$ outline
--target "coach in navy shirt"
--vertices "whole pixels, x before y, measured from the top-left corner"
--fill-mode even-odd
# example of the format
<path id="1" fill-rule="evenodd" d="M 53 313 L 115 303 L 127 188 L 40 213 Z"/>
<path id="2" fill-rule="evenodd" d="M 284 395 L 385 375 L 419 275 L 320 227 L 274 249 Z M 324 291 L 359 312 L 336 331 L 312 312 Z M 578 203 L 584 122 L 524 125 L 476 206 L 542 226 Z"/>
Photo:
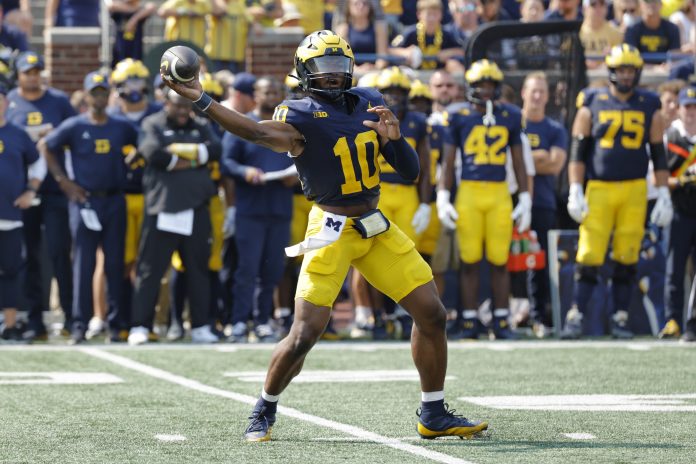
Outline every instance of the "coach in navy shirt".
<path id="1" fill-rule="evenodd" d="M 26 268 L 24 275 L 24 299 L 28 313 L 28 326 L 24 336 L 30 339 L 47 339 L 47 332 L 43 322 L 43 311 L 47 311 L 43 295 L 48 294 L 48 289 L 43 288 L 42 251 L 42 234 L 46 241 L 46 249 L 51 265 L 52 272 L 58 284 L 60 304 L 65 314 L 65 326 L 70 328 L 72 304 L 71 238 L 68 222 L 68 201 L 52 177 L 48 176 L 42 184 L 39 193 L 41 200 L 39 204 L 23 211 L 24 237 L 27 249 Z M 34 52 L 25 52 L 19 55 L 16 64 L 18 86 L 7 95 L 8 102 L 7 121 L 24 128 L 34 143 L 48 134 L 65 120 L 76 114 L 65 93 L 42 85 L 40 74 L 44 67 L 43 58 Z M 64 156 L 62 147 L 55 154 L 63 165 Z"/>
<path id="2" fill-rule="evenodd" d="M 227 132 L 223 140 L 222 173 L 234 179 L 236 204 L 236 232 L 235 237 L 238 253 L 238 265 L 235 277 L 232 317 L 233 331 L 231 341 L 242 342 L 246 340 L 246 322 L 252 313 L 257 279 L 260 289 L 257 299 L 258 314 L 255 320 L 256 337 L 262 341 L 274 341 L 274 333 L 268 325 L 273 308 L 273 293 L 281 278 L 284 266 L 284 248 L 288 245 L 290 237 L 290 224 L 293 207 L 293 186 L 297 181 L 297 174 L 291 174 L 275 180 L 265 181 L 264 173 L 284 170 L 293 164 L 290 158 L 256 144 L 248 142 Z M 272 77 L 261 77 L 256 81 L 254 97 L 257 107 L 249 116 L 256 121 L 271 120 L 275 107 L 283 101 L 283 85 Z"/>
<path id="3" fill-rule="evenodd" d="M 4 310 L 4 328 L 0 336 L 3 340 L 17 342 L 23 341 L 22 334 L 15 325 L 19 283 L 18 275 L 23 263 L 22 209 L 29 208 L 36 195 L 39 184 L 45 175 L 45 165 L 39 156 L 34 144 L 22 129 L 7 122 L 4 115 L 7 107 L 6 87 L 0 84 L 0 309 Z"/>
<path id="4" fill-rule="evenodd" d="M 123 190 L 126 178 L 124 154 L 134 150 L 137 142 L 137 132 L 129 122 L 107 116 L 106 111 L 110 89 L 107 76 L 93 72 L 87 75 L 84 82 L 88 111 L 65 121 L 45 139 L 44 152 L 49 170 L 70 201 L 69 209 L 71 230 L 73 237 L 73 260 L 74 290 L 72 342 L 79 343 L 84 340 L 86 326 L 93 314 L 92 282 L 97 247 L 101 244 L 105 257 L 105 268 L 108 290 L 108 318 L 111 341 L 122 341 L 125 337 L 130 319 L 121 312 L 121 282 L 124 270 L 124 238 L 126 222 L 125 203 Z M 71 153 L 65 165 L 70 167 L 67 175 L 56 159 L 54 152 L 67 145 Z"/>

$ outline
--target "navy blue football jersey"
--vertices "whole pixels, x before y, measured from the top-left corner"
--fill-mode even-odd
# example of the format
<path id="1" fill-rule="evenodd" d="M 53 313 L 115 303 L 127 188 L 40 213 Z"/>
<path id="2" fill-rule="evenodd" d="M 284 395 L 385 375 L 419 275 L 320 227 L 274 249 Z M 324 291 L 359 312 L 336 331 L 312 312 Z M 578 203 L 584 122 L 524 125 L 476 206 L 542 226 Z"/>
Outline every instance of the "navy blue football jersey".
<path id="1" fill-rule="evenodd" d="M 527 120 L 525 126 L 525 132 L 528 138 L 532 150 L 545 150 L 550 151 L 552 147 L 557 147 L 567 151 L 568 137 L 566 129 L 561 124 L 545 116 L 541 121 L 536 122 Z M 534 175 L 533 202 L 534 207 L 556 210 L 556 196 L 555 192 L 556 176 L 549 174 L 545 175 L 539 174 Z"/>
<path id="2" fill-rule="evenodd" d="M 659 98 L 655 93 L 641 89 L 636 89 L 629 99 L 624 102 L 613 96 L 608 88 L 585 89 L 578 96 L 578 106 L 586 106 L 592 113 L 592 129 L 591 134 L 594 140 L 594 150 L 590 162 L 586 163 L 587 176 L 591 179 L 615 181 L 646 178 L 649 161 L 647 146 L 653 114 L 662 107 Z"/>
<path id="3" fill-rule="evenodd" d="M 430 148 L 430 167 L 431 185 L 433 185 L 431 202 L 435 202 L 438 180 L 438 173 L 441 169 L 443 164 L 444 145 L 447 138 L 447 129 L 444 125 L 446 116 L 444 113 L 433 113 L 427 118 L 428 128 L 428 132 Z"/>
<path id="4" fill-rule="evenodd" d="M 483 121 L 484 113 L 479 112 L 474 105 L 467 102 L 453 107 L 447 116 L 447 142 L 461 149 L 462 157 L 462 166 L 461 179 L 469 181 L 506 181 L 506 166 L 507 148 L 521 145 L 522 118 L 520 109 L 513 105 L 496 102 L 493 113 L 495 124 L 485 125 Z"/>
<path id="5" fill-rule="evenodd" d="M 402 135 L 409 144 L 415 151 L 419 142 L 428 136 L 428 128 L 425 115 L 421 113 L 412 111 L 408 111 L 400 122 L 400 130 Z M 390 165 L 383 156 L 379 156 L 379 164 L 381 173 L 380 178 L 381 182 L 409 185 L 414 184 L 417 182 L 407 180 L 397 173 L 395 169 Z"/>
<path id="6" fill-rule="evenodd" d="M 306 97 L 298 100 L 286 100 L 276 108 L 273 119 L 290 124 L 304 136 L 306 143 L 303 153 L 294 159 L 305 196 L 311 201 L 327 205 L 347 205 L 365 203 L 379 196 L 380 171 L 377 158 L 379 154 L 379 136 L 375 131 L 362 124 L 364 120 L 378 121 L 378 115 L 367 112 L 369 108 L 384 104 L 381 94 L 375 90 L 366 88 L 353 88 L 348 93 L 357 97 L 357 102 L 352 112 L 348 114 L 343 105 Z"/>

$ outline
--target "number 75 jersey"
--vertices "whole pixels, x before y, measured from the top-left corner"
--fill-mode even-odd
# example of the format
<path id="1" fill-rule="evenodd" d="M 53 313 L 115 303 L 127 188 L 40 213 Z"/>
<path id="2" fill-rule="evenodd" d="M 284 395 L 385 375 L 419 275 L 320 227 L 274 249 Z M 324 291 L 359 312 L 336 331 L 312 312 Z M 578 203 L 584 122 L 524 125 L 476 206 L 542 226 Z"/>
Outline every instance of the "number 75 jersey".
<path id="1" fill-rule="evenodd" d="M 449 107 L 445 124 L 448 128 L 445 134 L 447 143 L 461 149 L 462 157 L 462 163 L 461 180 L 474 181 L 502 182 L 506 180 L 506 160 L 508 148 L 517 145 L 521 145 L 522 118 L 520 110 L 513 105 L 502 103 L 495 103 L 493 114 L 495 122 L 484 125 L 484 113 L 479 112 L 473 105 L 467 102 Z"/>
<path id="2" fill-rule="evenodd" d="M 592 127 L 591 132 L 594 142 L 594 149 L 590 160 L 586 164 L 587 174 L 590 179 L 613 181 L 641 179 L 647 175 L 649 160 L 648 151 L 646 145 L 649 140 L 651 124 L 654 113 L 660 109 L 661 104 L 657 95 L 647 90 L 636 89 L 627 101 L 622 101 L 613 96 L 608 88 L 584 89 L 578 96 L 578 107 L 585 106 L 590 110 L 592 117 Z"/>

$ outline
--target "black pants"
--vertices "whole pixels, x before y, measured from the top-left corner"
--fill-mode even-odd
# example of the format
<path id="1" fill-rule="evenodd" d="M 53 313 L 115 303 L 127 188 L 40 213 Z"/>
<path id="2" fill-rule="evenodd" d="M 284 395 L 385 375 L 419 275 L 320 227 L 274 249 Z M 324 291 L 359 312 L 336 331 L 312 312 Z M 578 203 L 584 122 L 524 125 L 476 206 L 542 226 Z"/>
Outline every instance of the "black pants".
<path id="1" fill-rule="evenodd" d="M 675 210 L 674 217 L 671 225 L 666 270 L 665 315 L 665 320 L 674 319 L 681 325 L 684 317 L 684 285 L 687 260 L 691 257 L 696 256 L 696 217 L 683 214 L 680 210 Z"/>
<path id="2" fill-rule="evenodd" d="M 194 211 L 193 229 L 191 236 L 186 236 L 157 230 L 157 215 L 146 215 L 143 224 L 136 267 L 136 278 L 133 297 L 131 322 L 133 327 L 141 326 L 151 328 L 154 316 L 154 309 L 158 299 L 161 280 L 170 265 L 171 257 L 174 251 L 178 250 L 185 268 L 191 314 L 192 326 L 196 328 L 207 324 L 209 307 L 210 293 L 208 266 L 210 251 L 211 227 L 209 214 L 207 206 L 201 206 Z"/>
<path id="3" fill-rule="evenodd" d="M 530 310 L 532 318 L 549 326 L 552 325 L 551 320 L 548 265 L 548 255 L 546 265 L 542 270 L 531 271 L 528 275 L 528 291 L 530 299 Z M 556 211 L 544 208 L 532 208 L 532 218 L 531 229 L 536 232 L 540 247 L 548 253 L 548 235 L 548 231 L 556 227 L 557 217 Z"/>

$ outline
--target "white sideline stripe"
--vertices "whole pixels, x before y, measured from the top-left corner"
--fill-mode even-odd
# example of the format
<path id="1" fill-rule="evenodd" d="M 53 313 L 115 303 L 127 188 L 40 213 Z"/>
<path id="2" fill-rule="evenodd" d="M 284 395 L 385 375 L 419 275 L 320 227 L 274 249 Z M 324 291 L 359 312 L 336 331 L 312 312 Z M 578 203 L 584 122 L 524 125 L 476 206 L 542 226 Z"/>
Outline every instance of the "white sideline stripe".
<path id="1" fill-rule="evenodd" d="M 380 444 L 421 457 L 434 461 L 449 464 L 475 464 L 475 463 L 417 446 L 401 442 L 397 439 L 385 437 L 363 429 L 304 413 L 296 409 L 282 406 L 278 406 L 278 413 L 290 417 L 316 425 L 339 431 L 346 434 Z M 133 360 L 98 349 L 97 348 L 78 348 L 81 352 L 100 359 L 105 360 L 129 369 L 197 391 L 229 399 L 250 405 L 256 405 L 257 398 L 213 387 Z"/>
<path id="2" fill-rule="evenodd" d="M 157 439 L 164 442 L 174 442 L 185 441 L 186 437 L 182 435 L 178 435 L 174 434 L 175 435 L 167 434 L 156 434 L 155 437 Z"/>
<path id="3" fill-rule="evenodd" d="M 323 442 L 363 442 L 367 443 L 372 441 L 371 440 L 354 437 L 338 436 L 334 437 L 317 437 L 312 439 L 312 441 Z M 398 440 L 403 441 L 419 441 L 423 439 L 418 436 L 407 436 L 397 438 Z M 442 437 L 438 440 L 454 439 L 459 441 L 459 437 Z"/>
<path id="4" fill-rule="evenodd" d="M 64 372 L 0 372 L 0 385 L 55 384 L 74 385 L 119 383 L 124 381 L 122 379 L 114 375 L 106 373 Z"/>
<path id="5" fill-rule="evenodd" d="M 565 433 L 564 436 L 565 436 L 572 439 L 581 440 L 589 440 L 594 439 L 597 437 L 592 434 L 588 433 Z"/>

